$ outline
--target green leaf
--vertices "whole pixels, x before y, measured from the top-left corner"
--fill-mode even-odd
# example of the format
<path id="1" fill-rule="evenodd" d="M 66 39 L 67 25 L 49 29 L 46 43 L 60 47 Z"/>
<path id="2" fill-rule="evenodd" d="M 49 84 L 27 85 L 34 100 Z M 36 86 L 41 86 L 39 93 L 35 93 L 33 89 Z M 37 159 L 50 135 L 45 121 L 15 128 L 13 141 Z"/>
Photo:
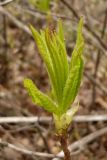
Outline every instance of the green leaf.
<path id="1" fill-rule="evenodd" d="M 63 45 L 61 44 L 62 42 L 60 41 L 59 43 L 59 40 L 56 34 L 55 33 L 51 33 L 51 35 L 50 37 L 49 30 L 47 30 L 46 33 L 46 41 L 49 51 L 53 66 L 55 74 L 55 78 L 57 83 L 57 88 L 55 88 L 55 89 L 57 93 L 57 99 L 59 104 L 61 103 L 63 90 L 65 83 L 65 79 L 66 81 L 65 74 L 68 72 L 65 70 L 65 66 L 63 62 L 64 56 L 62 56 L 63 53 L 61 52 L 65 52 L 63 48 Z M 67 64 L 68 66 L 68 63 Z"/>
<path id="2" fill-rule="evenodd" d="M 82 55 L 84 47 L 84 40 L 82 34 L 82 30 L 83 22 L 82 18 L 79 23 L 78 30 L 76 45 L 72 54 L 71 60 L 70 63 L 70 68 L 69 75 L 66 82 L 63 94 L 62 103 L 63 112 L 67 110 L 70 106 L 70 104 L 72 104 L 77 94 L 78 90 L 80 86 L 83 70 L 83 62 Z"/>
<path id="3" fill-rule="evenodd" d="M 41 11 L 45 12 L 49 10 L 50 4 L 50 0 L 29 0 L 30 3 L 34 6 Z"/>
<path id="4" fill-rule="evenodd" d="M 57 45 L 59 45 L 59 47 L 58 51 L 60 55 L 60 57 L 62 64 L 63 68 L 62 68 L 64 79 L 63 81 L 62 79 L 63 83 L 63 88 L 64 88 L 66 80 L 68 76 L 69 68 L 67 57 L 67 51 L 66 53 L 65 43 L 62 42 L 59 36 L 56 36 L 57 41 Z"/>
<path id="5" fill-rule="evenodd" d="M 54 68 L 53 66 L 52 59 L 51 59 L 49 51 L 45 40 L 45 32 L 43 31 L 41 31 L 41 34 L 36 31 L 34 27 L 30 26 L 30 28 L 32 32 L 34 38 L 40 52 L 40 54 L 42 58 L 43 59 L 46 66 L 46 68 L 48 72 L 49 77 L 51 82 L 52 88 L 55 94 L 55 98 L 56 96 L 58 91 L 55 90 L 56 87 L 56 89 L 58 88 L 57 83 L 55 76 Z"/>
<path id="6" fill-rule="evenodd" d="M 63 31 L 62 29 L 60 35 L 57 36 L 57 33 L 54 32 L 54 33 L 48 29 L 44 30 L 46 31 L 41 31 L 40 35 L 32 26 L 30 26 L 33 36 L 36 42 L 40 52 L 41 56 L 43 59 L 47 68 L 49 76 L 51 81 L 52 87 L 52 89 L 54 92 L 57 102 L 60 104 L 62 99 L 63 91 L 64 86 L 68 75 L 68 67 L 67 55 L 65 45 L 60 36 L 63 35 Z M 59 29 L 60 30 L 61 26 Z"/>
<path id="7" fill-rule="evenodd" d="M 65 45 L 64 35 L 63 31 L 62 22 L 60 19 L 58 22 L 58 34 L 60 38 L 60 39 Z"/>
<path id="8" fill-rule="evenodd" d="M 77 38 L 75 47 L 72 54 L 70 64 L 70 68 L 71 68 L 75 65 L 77 58 L 78 57 L 82 56 L 82 55 L 84 48 L 84 41 L 82 33 L 83 21 L 83 20 L 81 17 L 78 27 L 77 34 Z"/>
<path id="9" fill-rule="evenodd" d="M 74 115 L 77 111 L 78 110 L 78 106 L 73 108 L 70 108 L 70 106 L 73 102 L 77 94 L 80 85 L 83 72 L 83 59 L 82 55 L 84 48 L 84 41 L 82 33 L 83 20 L 81 19 L 79 23 L 77 34 L 77 38 L 75 47 L 73 51 L 72 56 L 70 60 L 70 63 L 68 63 L 67 56 L 66 48 L 64 38 L 63 30 L 61 21 L 59 21 L 58 26 L 58 32 L 50 30 L 50 29 L 41 30 L 40 33 L 35 30 L 34 27 L 30 26 L 32 33 L 37 45 L 40 52 L 40 54 L 46 66 L 51 83 L 52 89 L 52 98 L 38 90 L 38 89 L 31 80 L 27 79 L 25 79 L 24 84 L 25 88 L 27 89 L 29 94 L 32 98 L 33 102 L 37 104 L 42 107 L 49 112 L 53 113 L 56 128 L 58 132 L 58 134 L 62 134 L 68 127 L 71 122 Z"/>
<path id="10" fill-rule="evenodd" d="M 58 34 L 56 36 L 58 42 L 56 43 L 59 44 L 59 54 L 60 54 L 63 67 L 63 71 L 65 75 L 64 78 L 64 84 L 66 80 L 68 75 L 69 67 L 68 62 L 66 49 L 64 35 L 63 31 L 62 22 L 60 19 L 58 22 Z"/>
<path id="11" fill-rule="evenodd" d="M 57 87 L 54 88 L 54 89 L 56 92 L 57 97 L 56 98 L 58 102 L 61 100 L 62 88 L 62 83 L 61 79 L 63 76 L 63 74 L 61 74 L 62 70 L 61 68 L 62 66 L 60 56 L 57 49 L 57 43 L 55 37 L 55 36 L 52 32 L 50 37 L 49 30 L 46 30 L 45 35 L 46 43 L 49 51 L 53 66 L 55 75 L 55 79 L 56 81 Z"/>
<path id="12" fill-rule="evenodd" d="M 32 98 L 33 102 L 42 107 L 49 112 L 57 114 L 57 105 L 46 95 L 39 90 L 38 89 L 32 81 L 33 80 L 27 79 L 25 79 L 24 82 L 24 86 L 27 90 L 29 94 Z"/>
<path id="13" fill-rule="evenodd" d="M 70 71 L 69 76 L 66 82 L 63 94 L 62 103 L 62 109 L 63 107 L 62 111 L 64 112 L 70 107 L 70 103 L 71 105 L 75 99 L 76 96 L 80 85 L 83 71 L 83 61 L 80 57 L 80 59 L 78 59 L 75 66 Z"/>

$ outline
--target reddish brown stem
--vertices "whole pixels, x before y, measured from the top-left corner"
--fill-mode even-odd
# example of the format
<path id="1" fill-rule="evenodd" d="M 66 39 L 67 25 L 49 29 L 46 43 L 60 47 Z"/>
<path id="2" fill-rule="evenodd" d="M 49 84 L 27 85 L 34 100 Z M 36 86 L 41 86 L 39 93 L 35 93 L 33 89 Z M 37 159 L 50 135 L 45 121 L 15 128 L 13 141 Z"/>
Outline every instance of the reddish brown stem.
<path id="1" fill-rule="evenodd" d="M 67 135 L 62 135 L 59 137 L 62 149 L 64 153 L 64 160 L 71 160 L 70 152 L 68 148 L 67 139 L 68 138 Z"/>

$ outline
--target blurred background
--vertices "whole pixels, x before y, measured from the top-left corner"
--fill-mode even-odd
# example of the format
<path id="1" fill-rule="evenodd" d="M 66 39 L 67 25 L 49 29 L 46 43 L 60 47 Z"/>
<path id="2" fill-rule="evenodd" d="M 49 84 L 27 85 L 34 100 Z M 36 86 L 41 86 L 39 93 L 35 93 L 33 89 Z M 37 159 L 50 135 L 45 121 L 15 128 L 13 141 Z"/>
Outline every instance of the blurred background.
<path id="1" fill-rule="evenodd" d="M 29 29 L 29 24 L 32 24 L 38 31 L 48 25 L 49 25 L 50 19 L 55 26 L 59 18 L 62 18 L 66 45 L 68 55 L 70 57 L 76 41 L 77 27 L 80 17 L 83 16 L 84 20 L 84 26 L 83 31 L 85 42 L 85 48 L 84 55 L 85 67 L 84 74 L 78 97 L 80 104 L 80 108 L 77 115 L 86 115 L 86 120 L 84 118 L 84 122 L 73 122 L 69 129 L 69 145 L 79 140 L 84 140 L 84 136 L 88 136 L 85 141 L 86 142 L 90 135 L 95 132 L 94 138 L 78 149 L 80 151 L 71 156 L 73 160 L 107 160 L 107 127 L 107 122 L 102 120 L 85 122 L 87 120 L 87 116 L 97 117 L 98 116 L 106 117 L 107 111 L 107 0 L 34 0 L 0 0 L 0 117 L 28 116 L 50 117 L 51 115 L 34 104 L 32 102 L 23 86 L 23 79 L 26 77 L 31 78 L 43 92 L 48 92 L 49 95 L 50 86 L 48 76 L 43 62 L 40 56 L 36 45 Z M 44 153 L 45 152 L 55 154 L 61 151 L 60 145 L 54 137 L 54 127 L 51 121 L 47 123 L 23 124 L 25 123 L 12 124 L 4 123 L 0 125 L 0 137 L 5 141 L 27 149 Z M 4 147 L 0 144 L 0 160 L 41 160 L 48 159 L 50 158 L 38 157 L 18 152 L 13 150 L 8 147 Z M 106 130 L 98 138 L 99 131 L 105 128 Z"/>

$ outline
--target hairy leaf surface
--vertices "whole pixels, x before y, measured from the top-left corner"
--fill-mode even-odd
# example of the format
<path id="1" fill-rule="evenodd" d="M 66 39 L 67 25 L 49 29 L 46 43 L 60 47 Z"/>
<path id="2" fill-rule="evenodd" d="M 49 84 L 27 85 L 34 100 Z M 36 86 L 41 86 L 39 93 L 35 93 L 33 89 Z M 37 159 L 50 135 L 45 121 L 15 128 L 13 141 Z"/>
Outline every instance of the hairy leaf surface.
<path id="1" fill-rule="evenodd" d="M 41 56 L 44 61 L 45 64 L 48 72 L 49 77 L 51 82 L 52 88 L 54 92 L 56 98 L 58 95 L 58 87 L 55 73 L 55 69 L 53 65 L 49 50 L 46 43 L 45 38 L 45 31 L 41 31 L 41 34 L 37 32 L 34 28 L 35 27 L 30 26 L 32 33 L 37 45 Z"/>
<path id="2" fill-rule="evenodd" d="M 25 79 L 24 82 L 24 86 L 27 90 L 29 94 L 32 98 L 33 102 L 42 107 L 49 112 L 53 113 L 57 113 L 57 106 L 47 95 L 43 93 L 39 90 L 38 89 L 35 84 L 34 84 L 32 80 L 28 79 Z"/>
<path id="3" fill-rule="evenodd" d="M 70 106 L 70 104 L 72 104 L 77 94 L 78 90 L 80 86 L 83 70 L 83 62 L 82 55 L 84 47 L 84 42 L 82 34 L 82 29 L 83 21 L 81 18 L 78 28 L 77 38 L 76 45 L 72 54 L 71 60 L 70 62 L 70 66 L 69 75 L 66 82 L 63 94 L 62 104 L 63 112 L 67 110 Z"/>
<path id="4" fill-rule="evenodd" d="M 76 44 L 72 53 L 72 56 L 70 60 L 70 63 L 68 63 L 65 43 L 63 30 L 61 21 L 58 22 L 58 30 L 57 32 L 50 29 L 41 30 L 40 33 L 35 30 L 34 27 L 30 26 L 32 33 L 38 47 L 41 56 L 46 66 L 51 83 L 53 100 L 43 93 L 37 89 L 37 88 L 32 81 L 28 79 L 24 81 L 24 84 L 32 98 L 35 103 L 41 106 L 48 111 L 57 115 L 59 119 L 64 113 L 66 115 L 67 111 L 70 107 L 70 106 L 73 102 L 77 94 L 80 85 L 83 72 L 83 60 L 82 55 L 84 48 L 84 41 L 82 33 L 83 20 L 81 19 L 79 23 L 77 34 L 77 37 Z M 74 113 L 72 109 L 71 111 Z"/>

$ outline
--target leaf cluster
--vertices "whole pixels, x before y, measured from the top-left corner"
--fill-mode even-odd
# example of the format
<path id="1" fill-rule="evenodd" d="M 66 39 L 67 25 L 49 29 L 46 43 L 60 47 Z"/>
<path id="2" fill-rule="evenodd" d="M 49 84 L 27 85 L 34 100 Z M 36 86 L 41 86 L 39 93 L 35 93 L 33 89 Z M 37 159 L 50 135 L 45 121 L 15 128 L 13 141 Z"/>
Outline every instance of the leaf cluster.
<path id="1" fill-rule="evenodd" d="M 41 56 L 45 64 L 49 77 L 52 89 L 52 91 L 54 98 L 43 93 L 42 93 L 30 79 L 25 79 L 24 81 L 24 85 L 28 91 L 29 94 L 32 98 L 33 102 L 44 108 L 46 110 L 56 115 L 60 116 L 67 112 L 67 110 L 71 107 L 69 106 L 73 103 L 79 89 L 81 81 L 83 70 L 83 60 L 82 55 L 84 47 L 84 40 L 82 34 L 83 19 L 81 17 L 78 27 L 76 44 L 72 53 L 72 55 L 69 63 L 68 61 L 65 43 L 63 30 L 61 21 L 58 22 L 58 29 L 57 31 L 53 31 L 48 28 L 39 32 L 32 26 L 30 26 L 31 31 L 36 43 L 39 50 Z"/>

